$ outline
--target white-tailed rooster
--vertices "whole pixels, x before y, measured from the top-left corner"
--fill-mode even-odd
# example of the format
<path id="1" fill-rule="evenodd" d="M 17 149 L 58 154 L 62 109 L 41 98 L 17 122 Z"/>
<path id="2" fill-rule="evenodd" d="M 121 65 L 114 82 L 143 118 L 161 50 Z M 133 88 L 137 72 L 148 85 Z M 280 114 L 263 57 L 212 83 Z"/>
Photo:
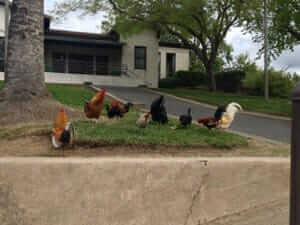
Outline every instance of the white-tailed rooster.
<path id="1" fill-rule="evenodd" d="M 54 126 L 52 130 L 51 138 L 53 147 L 57 149 L 58 148 L 63 147 L 69 144 L 72 144 L 73 142 L 74 134 L 74 130 L 72 125 L 70 121 L 69 123 L 67 117 L 65 110 L 62 108 L 59 113 L 54 124 Z"/>
<path id="2" fill-rule="evenodd" d="M 219 106 L 216 111 L 214 117 L 212 117 L 200 118 L 198 121 L 199 124 L 203 124 L 205 126 L 210 129 L 213 128 L 226 129 L 230 127 L 235 117 L 235 114 L 240 111 L 242 111 L 242 107 L 237 103 L 234 103 L 234 102 L 227 105 Z"/>

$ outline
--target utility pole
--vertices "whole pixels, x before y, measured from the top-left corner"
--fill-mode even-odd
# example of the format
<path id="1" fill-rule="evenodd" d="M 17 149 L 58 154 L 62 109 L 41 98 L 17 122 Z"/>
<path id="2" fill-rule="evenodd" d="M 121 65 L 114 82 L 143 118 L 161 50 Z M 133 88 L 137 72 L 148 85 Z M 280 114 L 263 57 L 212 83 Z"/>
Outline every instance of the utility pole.
<path id="1" fill-rule="evenodd" d="M 264 74 L 265 86 L 264 90 L 265 100 L 269 100 L 269 78 L 268 71 L 269 57 L 268 53 L 269 53 L 268 32 L 268 17 L 267 0 L 264 0 Z"/>
<path id="2" fill-rule="evenodd" d="M 4 52 L 5 50 L 4 59 L 4 70 L 5 72 L 4 77 L 5 75 L 4 80 L 6 80 L 5 78 L 7 73 L 6 66 L 7 62 L 8 46 L 8 37 L 9 21 L 9 0 L 5 0 L 5 48 Z"/>

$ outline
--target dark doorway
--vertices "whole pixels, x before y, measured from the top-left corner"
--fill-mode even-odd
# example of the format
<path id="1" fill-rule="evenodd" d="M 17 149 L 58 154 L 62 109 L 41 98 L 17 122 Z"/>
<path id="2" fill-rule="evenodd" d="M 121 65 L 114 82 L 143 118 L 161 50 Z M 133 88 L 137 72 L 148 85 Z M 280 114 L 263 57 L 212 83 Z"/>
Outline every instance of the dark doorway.
<path id="1" fill-rule="evenodd" d="M 52 57 L 53 65 L 53 72 L 61 73 L 65 73 L 66 71 L 65 72 L 66 64 L 66 57 L 65 53 L 53 53 Z"/>
<path id="2" fill-rule="evenodd" d="M 108 56 L 96 56 L 96 74 L 99 75 L 108 75 Z"/>
<path id="3" fill-rule="evenodd" d="M 70 54 L 69 57 L 69 73 L 89 74 L 93 74 L 93 56 L 85 55 L 80 55 Z"/>
<path id="4" fill-rule="evenodd" d="M 172 53 L 167 53 L 166 56 L 166 75 L 169 76 L 173 76 L 175 74 L 176 70 L 176 54 Z"/>

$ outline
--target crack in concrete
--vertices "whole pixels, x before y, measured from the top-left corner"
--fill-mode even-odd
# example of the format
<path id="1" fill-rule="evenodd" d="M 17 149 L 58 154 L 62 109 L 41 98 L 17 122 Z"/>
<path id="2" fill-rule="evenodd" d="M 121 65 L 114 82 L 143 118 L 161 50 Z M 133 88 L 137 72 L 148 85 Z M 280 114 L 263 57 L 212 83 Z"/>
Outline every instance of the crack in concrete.
<path id="1" fill-rule="evenodd" d="M 195 194 L 193 194 L 193 195 L 190 206 L 188 209 L 188 212 L 185 219 L 184 225 L 187 225 L 190 218 L 192 216 L 193 210 L 195 203 L 195 202 L 200 195 L 203 189 L 206 184 L 206 181 L 209 175 L 209 173 L 205 173 L 207 174 L 204 174 L 202 180 L 200 184 L 196 190 Z"/>

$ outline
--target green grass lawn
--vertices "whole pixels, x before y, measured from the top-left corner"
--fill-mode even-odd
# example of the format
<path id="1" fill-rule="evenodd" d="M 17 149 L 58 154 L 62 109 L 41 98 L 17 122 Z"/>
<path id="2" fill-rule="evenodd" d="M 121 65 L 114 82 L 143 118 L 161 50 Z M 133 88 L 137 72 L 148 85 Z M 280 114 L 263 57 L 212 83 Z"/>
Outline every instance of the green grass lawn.
<path id="1" fill-rule="evenodd" d="M 156 145 L 196 147 L 208 147 L 230 149 L 237 147 L 245 147 L 248 143 L 246 138 L 233 134 L 220 131 L 210 131 L 206 128 L 194 125 L 187 129 L 182 129 L 174 130 L 170 128 L 178 123 L 178 121 L 171 119 L 168 125 L 161 125 L 151 122 L 146 129 L 140 129 L 136 127 L 136 120 L 141 112 L 135 108 L 122 119 L 118 120 L 109 120 L 102 123 L 96 123 L 89 121 L 74 121 L 74 125 L 76 130 L 76 139 L 80 142 L 88 142 L 121 145 L 147 145 L 156 146 Z M 54 98 L 63 104 L 80 109 L 83 105 L 84 100 L 89 99 L 93 96 L 94 93 L 80 86 L 47 84 L 47 88 Z M 105 116 L 105 110 L 103 110 L 102 116 Z M 1 81 L 0 88 L 2 85 Z"/>
<path id="2" fill-rule="evenodd" d="M 74 124 L 79 142 L 80 141 L 87 142 L 98 142 L 108 144 L 131 145 L 158 145 L 196 147 L 205 147 L 224 148 L 229 149 L 240 146 L 244 147 L 247 146 L 247 142 L 246 138 L 226 132 L 218 131 L 210 131 L 206 128 L 201 127 L 193 124 L 190 128 L 173 130 L 171 127 L 179 123 L 175 120 L 170 120 L 169 125 L 160 125 L 151 121 L 146 129 L 137 128 L 135 124 L 138 117 L 139 111 L 134 110 L 127 114 L 126 117 L 120 120 L 114 120 L 98 124 L 88 121 L 76 121 Z"/>
<path id="3" fill-rule="evenodd" d="M 86 89 L 84 87 L 78 86 L 67 85 L 55 84 L 48 84 L 46 85 L 48 90 L 53 96 L 56 100 L 63 104 L 76 108 L 83 108 L 84 102 L 86 100 L 88 100 L 92 98 L 94 94 L 94 92 Z"/>
<path id="4" fill-rule="evenodd" d="M 86 89 L 80 86 L 71 85 L 53 84 L 47 84 L 46 86 L 48 90 L 56 100 L 63 104 L 76 108 L 82 108 L 83 106 L 84 100 L 91 99 L 94 94 L 94 92 Z M 0 81 L 0 90 L 3 86 L 3 83 L 4 82 Z"/>
<path id="5" fill-rule="evenodd" d="M 265 101 L 263 97 L 257 96 L 249 96 L 234 94 L 222 93 L 218 92 L 214 93 L 200 89 L 193 89 L 181 88 L 169 89 L 161 88 L 163 89 L 158 89 L 159 91 L 181 97 L 197 101 L 214 105 L 219 105 L 226 104 L 232 102 L 236 102 L 240 104 L 243 108 L 245 110 L 270 114 L 291 117 L 291 105 L 288 101 L 288 99 L 272 98 L 268 101 Z"/>

